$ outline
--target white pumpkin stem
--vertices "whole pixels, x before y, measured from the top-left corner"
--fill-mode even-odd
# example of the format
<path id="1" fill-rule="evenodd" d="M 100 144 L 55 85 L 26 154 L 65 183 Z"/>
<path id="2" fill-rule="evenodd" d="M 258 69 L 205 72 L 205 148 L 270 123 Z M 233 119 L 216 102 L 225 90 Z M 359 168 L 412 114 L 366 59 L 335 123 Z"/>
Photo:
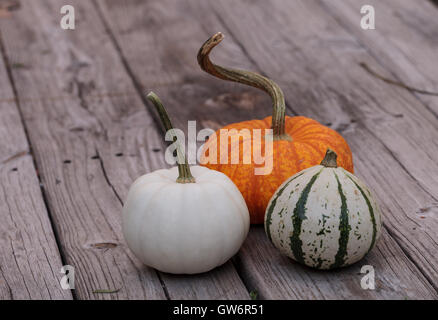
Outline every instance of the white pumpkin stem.
<path id="1" fill-rule="evenodd" d="M 337 155 L 332 149 L 328 148 L 325 155 L 324 159 L 321 161 L 320 165 L 331 168 L 337 168 Z"/>
<path id="2" fill-rule="evenodd" d="M 179 175 L 176 182 L 181 183 L 195 183 L 195 179 L 192 175 L 186 158 L 184 154 L 181 150 L 181 146 L 177 139 L 173 126 L 167 112 L 158 96 L 154 92 L 150 92 L 147 97 L 154 105 L 160 117 L 162 123 L 166 130 L 167 131 L 172 131 L 174 139 L 174 143 L 176 143 L 177 157 L 177 162 Z"/>
<path id="3" fill-rule="evenodd" d="M 285 106 L 284 95 L 280 87 L 272 80 L 254 72 L 227 68 L 214 64 L 210 60 L 209 55 L 212 49 L 223 40 L 224 36 L 223 34 L 219 32 L 214 35 L 205 42 L 200 49 L 197 56 L 198 62 L 203 71 L 221 79 L 245 84 L 263 90 L 271 96 L 273 103 L 273 114 L 272 118 L 273 140 L 293 140 L 285 131 Z"/>

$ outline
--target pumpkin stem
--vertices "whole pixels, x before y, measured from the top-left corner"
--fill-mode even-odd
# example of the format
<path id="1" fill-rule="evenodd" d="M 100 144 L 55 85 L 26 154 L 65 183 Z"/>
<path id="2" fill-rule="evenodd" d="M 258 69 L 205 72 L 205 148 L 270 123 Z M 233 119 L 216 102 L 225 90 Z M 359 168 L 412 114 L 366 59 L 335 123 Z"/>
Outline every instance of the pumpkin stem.
<path id="1" fill-rule="evenodd" d="M 226 68 L 212 63 L 209 57 L 209 55 L 212 49 L 223 40 L 224 36 L 222 33 L 218 32 L 207 40 L 202 46 L 198 52 L 197 59 L 201 69 L 210 74 L 221 79 L 245 84 L 263 90 L 271 96 L 273 103 L 273 108 L 272 125 L 274 140 L 291 140 L 291 137 L 285 133 L 285 104 L 283 92 L 279 86 L 273 81 L 259 74 L 253 72 L 241 70 Z"/>
<path id="2" fill-rule="evenodd" d="M 324 158 L 320 164 L 320 165 L 331 168 L 337 168 L 337 155 L 332 149 L 328 148 L 327 150 Z"/>
<path id="3" fill-rule="evenodd" d="M 154 105 L 160 117 L 160 119 L 166 130 L 167 131 L 173 130 L 172 131 L 174 137 L 172 141 L 176 142 L 177 158 L 177 162 L 179 175 L 176 181 L 178 183 L 194 183 L 195 180 L 191 173 L 190 168 L 184 155 L 181 149 L 180 143 L 177 141 L 177 137 L 174 131 L 173 126 L 167 112 L 159 98 L 154 92 L 150 92 L 147 97 Z"/>

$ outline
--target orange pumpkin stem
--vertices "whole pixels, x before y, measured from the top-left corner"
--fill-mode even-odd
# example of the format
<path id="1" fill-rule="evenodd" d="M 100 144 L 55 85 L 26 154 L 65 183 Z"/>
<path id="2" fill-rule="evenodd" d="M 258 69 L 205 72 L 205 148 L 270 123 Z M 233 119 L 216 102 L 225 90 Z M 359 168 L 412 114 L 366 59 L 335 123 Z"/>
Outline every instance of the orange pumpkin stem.
<path id="1" fill-rule="evenodd" d="M 272 80 L 254 72 L 227 68 L 214 64 L 210 60 L 209 55 L 213 48 L 223 40 L 224 36 L 223 34 L 219 32 L 214 35 L 205 42 L 200 49 L 197 56 L 197 59 L 201 69 L 210 74 L 221 79 L 241 83 L 263 90 L 271 96 L 273 103 L 273 112 L 271 129 L 273 129 L 273 140 L 293 140 L 285 131 L 285 104 L 283 92 L 279 86 Z"/>
<path id="2" fill-rule="evenodd" d="M 162 123 L 167 131 L 173 130 L 173 140 L 176 144 L 177 156 L 177 162 L 179 175 L 176 181 L 178 183 L 195 183 L 195 179 L 192 175 L 188 164 L 183 152 L 181 151 L 181 147 L 176 135 L 172 124 L 167 112 L 158 96 L 154 92 L 150 92 L 147 97 L 154 105 L 160 117 Z"/>
<path id="3" fill-rule="evenodd" d="M 325 155 L 324 159 L 321 161 L 320 165 L 327 167 L 333 168 L 337 168 L 337 155 L 332 149 L 328 148 Z"/>

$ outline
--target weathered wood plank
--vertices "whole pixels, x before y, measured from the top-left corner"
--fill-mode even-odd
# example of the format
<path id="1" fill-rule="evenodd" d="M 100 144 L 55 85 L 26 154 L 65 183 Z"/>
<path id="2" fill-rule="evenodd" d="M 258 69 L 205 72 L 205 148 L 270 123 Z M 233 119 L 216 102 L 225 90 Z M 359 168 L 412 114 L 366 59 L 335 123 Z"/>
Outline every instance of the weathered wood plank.
<path id="1" fill-rule="evenodd" d="M 108 78 L 112 83 L 120 81 L 119 91 L 129 90 L 129 80 L 123 72 L 118 72 L 119 59 L 91 7 L 84 8 L 75 3 L 77 10 L 84 10 L 76 31 L 64 31 L 59 26 L 58 14 L 62 1 L 23 2 L 21 8 L 13 13 L 15 19 L 1 20 L 0 24 L 7 52 L 12 65 L 22 66 L 13 70 L 19 97 L 43 184 L 47 192 L 47 198 L 67 262 L 76 268 L 75 294 L 80 298 L 166 298 L 154 270 L 147 269 L 134 259 L 124 244 L 120 229 L 120 217 L 121 205 L 107 181 L 100 160 L 93 157 L 104 146 L 100 142 L 106 139 L 114 141 L 120 140 L 125 131 L 119 118 L 120 114 L 131 115 L 137 111 L 139 118 L 148 124 L 148 118 L 141 115 L 141 103 L 132 96 L 88 98 L 89 93 L 110 93 L 115 89 L 108 86 Z M 122 288 L 117 294 L 93 295 L 92 291 L 96 289 L 115 289 Z M 135 131 L 139 135 L 145 134 L 137 127 Z"/>
<path id="2" fill-rule="evenodd" d="M 357 172 L 377 193 L 385 215 L 385 224 L 392 235 L 396 235 L 402 248 L 422 271 L 434 287 L 438 289 L 437 232 L 438 218 L 432 214 L 436 208 L 438 174 L 436 137 L 437 119 L 419 100 L 406 90 L 383 83 L 371 77 L 358 64 L 364 62 L 382 72 L 377 62 L 359 42 L 342 28 L 324 9 L 318 1 L 273 1 L 268 4 L 262 1 L 255 1 L 245 6 L 234 5 L 231 9 L 225 1 L 214 2 L 214 9 L 220 13 L 229 28 L 251 57 L 258 62 L 261 69 L 274 75 L 285 91 L 286 97 L 293 109 L 301 114 L 311 116 L 341 131 L 352 147 Z"/>
<path id="3" fill-rule="evenodd" d="M 430 117 L 435 120 L 438 116 L 438 67 L 436 61 L 438 54 L 438 8 L 429 1 L 407 2 L 387 1 L 372 1 L 368 3 L 375 7 L 377 28 L 372 33 L 366 32 L 356 26 L 355 22 L 360 20 L 360 1 L 350 1 L 346 3 L 338 1 L 323 1 L 322 3 L 327 10 L 346 30 L 357 38 L 376 59 L 380 69 L 379 73 L 388 78 L 403 82 L 409 86 L 437 93 L 434 95 L 420 94 L 416 92 L 411 92 L 432 114 L 423 116 L 423 122 Z M 436 147 L 429 152 L 429 162 L 415 152 L 411 154 L 409 162 L 404 164 L 412 174 L 420 188 L 416 188 L 418 193 L 427 193 L 431 195 L 410 208 L 412 221 L 410 226 L 412 231 L 407 233 L 398 227 L 394 228 L 393 236 L 408 249 L 409 254 L 417 260 L 421 267 L 426 269 L 429 276 L 437 289 L 437 267 L 436 260 L 429 263 L 431 256 L 436 258 L 438 233 L 438 220 L 436 216 L 438 209 L 438 194 L 436 169 L 430 173 L 430 162 L 437 166 L 438 155 Z M 435 145 L 438 138 L 437 129 L 437 122 L 433 120 L 434 126 L 433 130 L 434 135 L 429 142 Z M 402 194 L 404 188 L 400 182 L 396 192 Z M 423 130 L 421 122 L 417 122 L 419 136 Z M 427 144 L 420 143 L 419 148 L 428 148 Z M 407 131 L 406 135 L 408 140 L 411 133 Z M 418 108 L 418 104 L 414 104 L 412 108 Z M 397 226 L 400 222 L 406 224 L 402 221 L 397 221 Z M 420 236 L 424 231 L 425 237 Z"/>
<path id="4" fill-rule="evenodd" d="M 59 282 L 61 276 L 60 271 L 63 264 L 43 198 L 27 140 L 13 92 L 4 63 L 0 60 L 0 96 L 4 99 L 0 103 L 0 235 L 0 300 L 11 299 L 73 299 L 70 291 L 62 289 Z"/>
<path id="5" fill-rule="evenodd" d="M 159 278 L 154 270 L 143 266 L 127 248 L 121 233 L 121 204 L 132 181 L 140 175 L 165 166 L 162 154 L 164 144 L 123 66 L 118 54 L 92 2 L 72 1 L 77 18 L 75 31 L 64 31 L 58 26 L 57 14 L 64 3 L 60 1 L 49 1 L 44 3 L 27 4 L 17 13 L 14 21 L 3 22 L 1 26 L 7 35 L 5 39 L 7 51 L 13 61 L 27 67 L 15 71 L 18 92 L 23 103 L 23 108 L 45 187 L 67 261 L 76 268 L 78 298 L 161 299 L 166 298 Z M 213 298 L 221 294 L 228 298 L 243 298 L 249 296 L 232 264 L 228 264 L 210 274 L 191 277 L 191 287 L 174 290 L 170 281 L 164 280 L 170 298 L 187 298 L 192 297 Z M 114 294 L 92 294 L 94 289 L 118 289 L 122 289 Z M 37 15 L 37 26 L 31 23 Z M 185 281 L 183 276 L 178 281 Z"/>
<path id="6" fill-rule="evenodd" d="M 436 95 L 427 95 L 414 93 L 420 101 L 438 117 L 438 66 L 436 62 L 438 51 L 438 22 L 436 18 L 438 14 L 438 7 L 429 0 L 423 0 L 414 2 L 393 0 L 377 1 L 370 1 L 366 3 L 374 6 L 376 17 L 376 30 L 363 31 L 358 25 L 361 18 L 360 9 L 364 3 L 359 0 L 341 1 L 329 1 L 321 0 L 322 5 L 345 29 L 359 40 L 384 68 L 383 74 L 389 78 L 401 81 L 413 87 L 436 93 Z"/>
<path id="7" fill-rule="evenodd" d="M 269 114 L 270 98 L 258 90 L 246 87 L 238 87 L 226 82 L 221 82 L 201 72 L 196 60 L 196 54 L 201 44 L 216 30 L 223 27 L 213 12 L 194 12 L 187 1 L 151 1 L 147 2 L 139 0 L 127 1 L 104 0 L 97 2 L 126 59 L 137 87 L 144 91 L 153 90 L 165 100 L 166 106 L 173 117 L 174 125 L 182 130 L 187 131 L 187 120 L 196 120 L 198 129 L 202 127 L 219 128 L 223 121 L 214 119 L 219 113 L 232 114 L 235 119 L 247 120 L 248 114 L 258 119 Z M 242 53 L 238 45 L 229 39 L 214 56 L 229 65 L 251 68 L 251 63 Z M 257 105 L 266 105 L 265 109 Z"/>
<path id="8" fill-rule="evenodd" d="M 171 113 L 181 115 L 177 125 L 182 129 L 186 128 L 185 119 L 196 119 L 199 127 L 211 127 L 215 129 L 224 124 L 251 118 L 260 118 L 270 114 L 270 103 L 263 94 L 238 85 L 222 82 L 200 72 L 196 64 L 195 57 L 201 43 L 216 31 L 228 31 L 224 22 L 230 27 L 227 40 L 223 42 L 214 54 L 214 59 L 225 65 L 257 70 L 257 65 L 264 66 L 262 70 L 278 76 L 277 80 L 292 72 L 285 65 L 295 66 L 287 59 L 283 64 L 281 55 L 290 54 L 287 33 L 280 37 L 265 30 L 266 20 L 273 21 L 272 10 L 266 10 L 261 1 L 251 4 L 234 3 L 229 8 L 227 2 L 213 10 L 209 6 L 214 2 L 167 1 L 142 3 L 136 2 L 123 3 L 115 10 L 119 2 L 99 1 L 100 6 L 106 8 L 104 15 L 139 88 L 149 88 L 155 84 L 154 88 L 163 98 Z M 364 292 L 360 287 L 360 280 L 356 275 L 339 272 L 329 274 L 331 283 L 337 283 L 336 290 L 327 285 L 306 285 L 313 281 L 316 273 L 290 263 L 283 264 L 287 272 L 280 273 L 269 262 L 278 254 L 256 227 L 250 232 L 250 236 L 238 259 L 249 288 L 258 290 L 263 298 L 334 298 L 341 290 L 344 297 L 369 298 L 417 297 L 432 298 L 437 296 L 431 286 L 404 254 L 392 238 L 386 234 L 378 248 L 367 258 L 367 262 L 379 268 L 380 278 L 386 284 L 375 291 Z M 334 127 L 339 130 L 349 124 L 348 110 L 343 112 L 336 100 L 326 102 L 323 111 L 317 110 L 318 92 L 313 87 L 314 93 L 309 101 L 303 93 L 296 92 L 301 105 L 316 103 L 306 114 L 324 122 L 332 121 Z M 308 80 L 317 75 L 309 63 L 301 67 L 293 82 L 300 83 L 301 89 L 309 85 Z M 239 29 L 239 41 L 247 46 L 246 50 L 257 51 L 255 56 L 251 51 L 248 56 L 256 62 L 251 62 L 233 38 L 233 33 Z M 301 277 L 300 285 L 307 288 L 307 293 L 301 293 L 295 285 L 296 277 Z M 276 285 L 267 285 L 278 282 L 292 282 L 293 285 L 280 288 Z M 292 51 L 302 56 L 308 55 L 295 46 Z M 291 97 L 290 83 L 283 80 L 283 87 L 288 87 L 288 92 Z M 327 111 L 334 106 L 339 114 Z M 304 15 L 288 10 L 289 15 Z M 252 40 L 243 42 L 243 34 Z M 281 27 L 277 25 L 271 28 L 273 32 Z M 406 283 L 400 284 L 400 278 L 406 279 Z M 267 58 L 271 61 L 267 64 L 262 61 Z M 138 51 L 137 46 L 144 48 L 142 52 Z M 352 270 L 359 271 L 360 267 L 356 266 Z M 229 100 L 221 97 L 236 97 Z M 328 94 L 325 88 L 321 94 Z M 294 108 L 304 112 L 294 104 Z M 365 55 L 364 49 L 358 49 Z M 255 11 L 254 6 L 261 7 Z M 190 25 L 184 20 L 190 20 Z M 250 98 L 253 93 L 255 98 Z"/>

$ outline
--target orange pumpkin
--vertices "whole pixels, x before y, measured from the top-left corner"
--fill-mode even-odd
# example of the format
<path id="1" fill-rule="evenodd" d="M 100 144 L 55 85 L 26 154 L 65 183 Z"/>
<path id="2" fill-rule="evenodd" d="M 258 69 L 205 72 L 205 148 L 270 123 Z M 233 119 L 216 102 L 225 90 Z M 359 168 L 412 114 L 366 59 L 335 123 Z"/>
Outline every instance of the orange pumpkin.
<path id="1" fill-rule="evenodd" d="M 285 105 L 282 90 L 272 80 L 252 72 L 225 68 L 212 63 L 209 58 L 209 53 L 223 38 L 222 33 L 217 33 L 203 44 L 198 54 L 198 62 L 203 70 L 219 78 L 246 84 L 263 90 L 270 94 L 273 100 L 273 117 L 268 117 L 262 120 L 251 120 L 228 125 L 218 131 L 208 139 L 203 148 L 201 155 L 201 165 L 224 173 L 234 182 L 241 192 L 247 204 L 250 214 L 252 224 L 260 224 L 264 222 L 264 214 L 269 201 L 276 190 L 289 177 L 306 168 L 319 164 L 324 157 L 327 148 L 334 150 L 338 155 L 338 165 L 353 173 L 352 153 L 347 143 L 340 134 L 312 119 L 300 116 L 292 117 L 285 116 Z M 254 155 L 262 155 L 265 159 L 272 159 L 272 172 L 269 166 L 254 159 Z M 266 129 L 272 129 L 272 151 L 269 151 Z M 226 135 L 222 135 L 224 129 L 232 130 Z M 255 133 L 254 129 L 262 129 L 261 135 Z M 238 159 L 232 158 L 233 154 L 238 155 Z M 245 135 L 243 129 L 249 129 Z M 256 174 L 255 168 L 261 171 Z"/>

